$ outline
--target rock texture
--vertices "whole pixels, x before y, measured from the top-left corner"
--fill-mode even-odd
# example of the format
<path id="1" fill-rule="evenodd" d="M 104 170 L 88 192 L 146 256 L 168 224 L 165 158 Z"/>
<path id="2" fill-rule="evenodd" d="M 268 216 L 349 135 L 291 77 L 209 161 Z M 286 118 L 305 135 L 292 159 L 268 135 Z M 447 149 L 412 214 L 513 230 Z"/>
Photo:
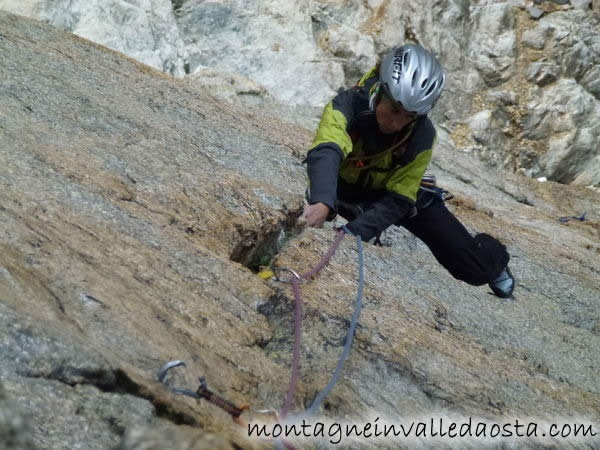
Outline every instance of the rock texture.
<path id="1" fill-rule="evenodd" d="M 117 0 L 93 2 L 82 0 L 0 0 L 0 9 L 38 19 L 121 52 L 157 69 L 176 76 L 184 76 L 187 54 L 182 37 L 176 23 L 171 3 L 167 0 Z"/>
<path id="2" fill-rule="evenodd" d="M 36 448 L 33 442 L 31 430 L 20 406 L 16 404 L 14 400 L 9 399 L 1 384 L 0 387 L 0 443 L 6 448 L 17 450 L 26 450 Z"/>
<path id="3" fill-rule="evenodd" d="M 600 97 L 600 9 L 597 1 L 559 1 L 489 0 L 474 2 L 463 0 L 420 0 L 408 3 L 401 0 L 307 0 L 297 1 L 113 0 L 108 1 L 0 0 L 0 8 L 34 17 L 124 53 L 158 69 L 179 76 L 191 72 L 196 81 L 224 98 L 267 109 L 275 108 L 273 98 L 288 105 L 287 115 L 296 112 L 297 121 L 312 129 L 318 118 L 318 111 L 340 88 L 351 86 L 377 61 L 378 55 L 405 41 L 417 42 L 435 51 L 446 69 L 448 81 L 445 93 L 433 115 L 453 136 L 456 145 L 472 150 L 490 165 L 560 182 L 600 188 L 600 152 L 596 127 Z M 570 127 L 569 135 L 536 127 L 542 119 L 560 122 L 558 128 Z M 472 127 L 473 122 L 479 123 L 483 112 L 493 118 L 484 129 Z M 508 96 L 515 99 L 508 104 L 500 99 Z M 555 95 L 557 89 L 564 93 L 559 100 Z"/>
<path id="4" fill-rule="evenodd" d="M 175 396 L 156 381 L 156 371 L 166 360 L 183 359 L 188 367 L 177 370 L 171 384 L 195 389 L 202 374 L 212 389 L 236 404 L 251 404 L 243 420 L 253 420 L 262 409 L 279 409 L 285 396 L 290 369 L 294 304 L 290 286 L 256 276 L 257 266 L 270 263 L 302 272 L 312 267 L 332 242 L 332 230 L 303 229 L 299 222 L 306 179 L 301 161 L 312 134 L 275 116 L 277 112 L 224 104 L 188 79 L 175 79 L 108 49 L 37 22 L 0 11 L 0 448 L 116 448 L 121 449 L 260 448 L 270 443 L 248 440 L 225 412 L 206 402 Z M 519 282 L 514 300 L 499 300 L 485 287 L 472 287 L 455 280 L 439 266 L 425 247 L 402 229 L 385 232 L 384 247 L 366 246 L 365 304 L 353 349 L 340 381 L 320 412 L 333 420 L 371 421 L 376 415 L 398 421 L 441 414 L 495 420 L 588 421 L 600 432 L 600 285 L 600 205 L 597 192 L 580 186 L 536 182 L 521 174 L 499 174 L 453 144 L 453 135 L 441 128 L 432 171 L 456 195 L 450 206 L 471 230 L 492 233 L 504 241 L 512 254 L 511 266 Z M 347 237 L 324 273 L 301 288 L 305 302 L 301 378 L 294 406 L 297 411 L 307 405 L 326 382 L 340 354 L 356 290 L 356 246 Z M 595 441 L 519 440 L 490 447 L 600 446 L 597 435 Z M 503 117 L 492 108 L 477 118 L 477 130 Z M 560 223 L 557 217 L 578 214 L 587 211 L 587 221 Z M 496 99 L 508 109 L 516 100 L 507 92 Z M 481 442 L 468 442 L 464 447 L 481 448 Z M 380 444 L 397 448 L 402 442 Z"/>

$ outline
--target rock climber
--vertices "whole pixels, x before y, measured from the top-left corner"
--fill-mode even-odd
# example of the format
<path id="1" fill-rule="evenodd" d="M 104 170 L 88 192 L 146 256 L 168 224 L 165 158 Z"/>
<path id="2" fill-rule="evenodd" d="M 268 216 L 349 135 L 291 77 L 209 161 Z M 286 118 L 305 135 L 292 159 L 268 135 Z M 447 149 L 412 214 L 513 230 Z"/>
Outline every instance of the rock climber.
<path id="1" fill-rule="evenodd" d="M 482 233 L 472 236 L 461 223 L 446 207 L 442 197 L 422 184 L 436 138 L 434 125 L 427 115 L 441 95 L 445 82 L 445 74 L 439 62 L 431 52 L 416 44 L 406 44 L 393 49 L 353 87 L 338 94 L 325 106 L 314 140 L 308 152 L 306 160 L 310 183 L 304 217 L 309 226 L 321 227 L 326 220 L 333 220 L 337 213 L 348 221 L 344 231 L 360 236 L 362 240 L 379 242 L 379 235 L 392 224 L 404 227 L 424 242 L 438 261 L 456 278 L 472 285 L 488 284 L 497 297 L 506 298 L 511 296 L 516 282 L 508 267 L 509 255 L 505 246 L 492 236 Z"/>

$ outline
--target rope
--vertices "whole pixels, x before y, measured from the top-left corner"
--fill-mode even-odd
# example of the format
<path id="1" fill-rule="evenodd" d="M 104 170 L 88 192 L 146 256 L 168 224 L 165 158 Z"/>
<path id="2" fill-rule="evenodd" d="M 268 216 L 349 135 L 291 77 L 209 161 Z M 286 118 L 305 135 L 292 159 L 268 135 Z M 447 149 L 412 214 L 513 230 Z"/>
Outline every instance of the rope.
<path id="1" fill-rule="evenodd" d="M 308 415 L 313 415 L 317 410 L 325 398 L 330 392 L 338 381 L 343 367 L 350 352 L 356 327 L 359 319 L 362 307 L 362 296 L 364 285 L 364 266 L 362 240 L 360 236 L 356 236 L 358 251 L 359 278 L 357 295 L 355 303 L 355 309 L 353 313 L 350 326 L 345 339 L 345 346 L 332 376 L 326 387 L 318 394 L 306 411 Z"/>
<path id="2" fill-rule="evenodd" d="M 300 289 L 300 281 L 309 279 L 322 270 L 329 262 L 333 256 L 345 234 L 344 230 L 339 230 L 333 243 L 327 252 L 313 269 L 301 275 L 294 277 L 291 282 L 295 299 L 295 317 L 294 340 L 292 366 L 291 375 L 287 393 L 281 412 L 281 418 L 285 418 L 291 407 L 295 394 L 297 383 L 299 378 L 302 320 L 302 313 L 303 307 Z"/>
<path id="3" fill-rule="evenodd" d="M 301 342 L 301 334 L 302 302 L 300 290 L 300 281 L 308 279 L 313 276 L 325 267 L 335 252 L 344 235 L 344 230 L 339 230 L 335 240 L 330 249 L 313 270 L 296 277 L 292 281 L 296 307 L 295 314 L 294 346 L 293 351 L 292 372 L 287 394 L 281 412 L 281 419 L 285 418 L 291 407 L 299 377 L 299 365 Z M 345 362 L 349 355 L 362 307 L 362 298 L 364 286 L 364 262 L 362 241 L 360 236 L 356 236 L 358 251 L 359 278 L 357 295 L 355 303 L 355 308 L 351 319 L 351 323 L 346 336 L 344 347 L 333 374 L 325 388 L 317 395 L 307 410 L 297 417 L 305 415 L 313 415 L 338 381 Z"/>
<path id="4" fill-rule="evenodd" d="M 300 356 L 302 304 L 300 292 L 300 280 L 309 279 L 325 267 L 335 252 L 346 231 L 345 227 L 339 231 L 334 242 L 326 254 L 313 270 L 299 276 L 297 275 L 293 278 L 292 283 L 296 303 L 295 316 L 294 345 L 292 367 L 292 373 L 288 390 L 281 413 L 281 419 L 285 418 L 289 411 L 294 397 L 299 374 L 299 360 Z M 331 378 L 326 386 L 315 398 L 308 409 L 304 413 L 296 415 L 295 419 L 307 416 L 313 415 L 338 381 L 345 362 L 350 352 L 356 327 L 359 319 L 362 307 L 362 297 L 364 286 L 364 264 L 362 240 L 360 236 L 356 236 L 358 251 L 359 279 L 355 307 L 348 332 L 346 336 L 344 348 Z M 290 443 L 278 438 L 275 443 L 276 450 L 295 449 Z"/>
<path id="5" fill-rule="evenodd" d="M 300 274 L 300 278 L 307 280 L 311 278 L 323 269 L 329 262 L 329 261 L 333 256 L 345 234 L 344 230 L 339 230 L 337 234 L 333 244 L 317 265 L 312 270 L 301 275 Z"/>
<path id="6" fill-rule="evenodd" d="M 292 286 L 295 298 L 295 321 L 294 340 L 291 376 L 286 397 L 281 412 L 281 417 L 284 419 L 290 409 L 294 396 L 299 376 L 301 340 L 301 331 L 302 311 L 303 307 L 300 292 L 299 282 L 301 278 L 295 278 L 292 282 Z"/>

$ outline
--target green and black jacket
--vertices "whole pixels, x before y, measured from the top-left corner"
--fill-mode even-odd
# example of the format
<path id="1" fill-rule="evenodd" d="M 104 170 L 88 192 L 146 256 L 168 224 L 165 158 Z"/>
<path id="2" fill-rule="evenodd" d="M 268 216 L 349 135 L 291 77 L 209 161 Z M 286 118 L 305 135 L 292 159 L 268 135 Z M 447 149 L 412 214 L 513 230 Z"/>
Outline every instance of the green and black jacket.
<path id="1" fill-rule="evenodd" d="M 430 119 L 424 115 L 398 133 L 387 136 L 379 131 L 375 114 L 369 107 L 369 99 L 377 86 L 378 74 L 376 69 L 372 69 L 352 88 L 342 92 L 326 105 L 314 140 L 307 156 L 311 203 L 323 202 L 334 211 L 338 182 L 349 184 L 365 190 L 382 190 L 381 198 L 368 210 L 347 225 L 348 229 L 366 241 L 377 235 L 386 228 L 402 219 L 412 210 L 422 178 L 432 157 L 432 150 L 436 137 L 435 129 Z"/>

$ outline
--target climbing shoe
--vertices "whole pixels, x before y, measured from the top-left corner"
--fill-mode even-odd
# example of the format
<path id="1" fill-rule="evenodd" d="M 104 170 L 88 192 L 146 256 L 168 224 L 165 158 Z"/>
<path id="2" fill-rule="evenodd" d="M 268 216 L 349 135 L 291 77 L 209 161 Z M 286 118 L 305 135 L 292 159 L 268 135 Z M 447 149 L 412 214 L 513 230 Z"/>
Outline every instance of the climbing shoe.
<path id="1" fill-rule="evenodd" d="M 516 283 L 514 278 L 510 270 L 507 266 L 500 274 L 496 279 L 489 283 L 490 288 L 491 288 L 495 295 L 501 298 L 508 298 L 512 295 Z"/>

